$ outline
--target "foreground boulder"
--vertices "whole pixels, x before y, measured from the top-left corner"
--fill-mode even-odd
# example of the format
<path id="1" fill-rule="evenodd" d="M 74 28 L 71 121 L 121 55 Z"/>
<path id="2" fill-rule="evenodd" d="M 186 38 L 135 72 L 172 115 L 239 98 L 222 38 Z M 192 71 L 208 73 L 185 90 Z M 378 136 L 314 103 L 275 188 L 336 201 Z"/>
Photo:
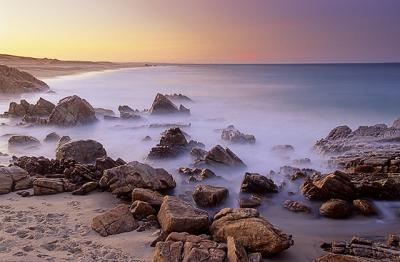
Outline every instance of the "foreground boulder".
<path id="1" fill-rule="evenodd" d="M 66 192 L 70 192 L 76 189 L 75 185 L 70 183 L 67 179 L 59 178 L 38 178 L 33 181 L 33 187 L 34 195 L 38 196 L 41 195 L 48 195 L 61 193 Z"/>
<path id="2" fill-rule="evenodd" d="M 135 230 L 138 226 L 138 224 L 131 213 L 130 214 L 129 205 L 121 204 L 116 207 L 100 215 L 93 218 L 91 226 L 93 230 L 94 230 L 104 237 L 111 235 L 127 232 Z"/>
<path id="3" fill-rule="evenodd" d="M 175 105 L 175 104 L 170 101 L 167 97 L 159 93 L 158 93 L 155 98 L 151 107 L 149 111 L 151 115 L 159 115 L 168 114 L 179 113 L 183 113 L 187 114 L 188 112 L 187 108 L 182 108 L 182 106 L 179 110 Z"/>
<path id="4" fill-rule="evenodd" d="M 322 204 L 319 210 L 320 214 L 326 217 L 339 219 L 344 218 L 350 217 L 352 213 L 352 209 L 351 205 L 347 202 L 343 200 L 339 199 L 332 199 Z"/>
<path id="5" fill-rule="evenodd" d="M 158 220 L 164 232 L 177 232 L 200 233 L 206 231 L 208 227 L 209 222 L 208 213 L 205 211 L 194 207 L 188 203 L 173 196 L 165 196 L 158 215 Z"/>
<path id="6" fill-rule="evenodd" d="M 227 198 L 229 193 L 228 189 L 222 187 L 207 185 L 197 185 L 194 189 L 193 194 L 193 198 L 197 205 L 204 207 L 209 207 L 216 206 L 221 203 Z"/>
<path id="7" fill-rule="evenodd" d="M 6 194 L 11 192 L 14 191 L 25 189 L 32 187 L 32 181 L 29 175 L 28 176 L 28 172 L 21 168 L 16 166 L 12 166 L 8 167 L 0 167 L 0 194 Z"/>
<path id="8" fill-rule="evenodd" d="M 132 192 L 132 202 L 139 201 L 143 201 L 148 203 L 153 207 L 159 209 L 163 201 L 163 195 L 159 193 L 159 192 L 144 188 L 134 188 Z"/>
<path id="9" fill-rule="evenodd" d="M 8 145 L 10 148 L 17 147 L 33 147 L 38 146 L 41 144 L 39 140 L 31 136 L 19 135 L 14 135 L 10 137 L 8 141 Z"/>
<path id="10" fill-rule="evenodd" d="M 237 167 L 244 167 L 246 166 L 243 161 L 228 148 L 223 148 L 222 146 L 218 145 L 214 147 L 209 151 L 208 151 L 204 158 L 204 159 L 199 160 L 197 164 L 205 163 L 205 164 L 213 166 Z"/>
<path id="11" fill-rule="evenodd" d="M 86 100 L 74 95 L 62 99 L 58 103 L 50 115 L 48 119 L 48 123 L 53 125 L 68 127 L 88 124 L 97 121 L 95 110 Z"/>
<path id="12" fill-rule="evenodd" d="M 259 193 L 263 194 L 268 193 L 274 193 L 278 192 L 278 188 L 272 180 L 266 177 L 256 173 L 246 173 L 242 182 L 241 186 L 241 190 L 242 192 L 255 193 Z"/>
<path id="13" fill-rule="evenodd" d="M 287 235 L 272 225 L 264 218 L 260 216 L 257 210 L 248 208 L 224 208 L 215 215 L 210 230 L 215 241 L 226 241 L 227 237 L 230 236 L 241 243 L 249 252 L 260 252 L 265 257 L 281 252 L 284 250 L 289 248 L 293 243 L 291 236 Z"/>
<path id="14" fill-rule="evenodd" d="M 254 136 L 255 135 L 251 135 L 242 133 L 238 130 L 232 125 L 231 125 L 226 128 L 222 130 L 221 139 L 226 140 L 233 143 L 237 143 L 246 144 L 244 143 L 254 144 L 256 140 Z"/>
<path id="15" fill-rule="evenodd" d="M 35 92 L 44 91 L 49 89 L 48 85 L 42 81 L 39 80 L 27 72 L 21 71 L 15 68 L 9 67 L 4 65 L 0 65 L 0 93 L 7 94 L 17 94 L 29 92 Z"/>
<path id="16" fill-rule="evenodd" d="M 112 168 L 104 171 L 104 173 L 100 181 L 100 186 L 104 188 L 109 188 L 113 194 L 120 196 L 131 197 L 131 192 L 136 188 L 144 188 L 156 191 L 164 191 L 175 188 L 176 184 L 172 176 L 165 170 L 161 168 L 154 168 L 146 164 L 134 161 L 127 164 Z"/>
<path id="17" fill-rule="evenodd" d="M 25 100 L 21 100 L 19 104 L 15 102 L 11 102 L 9 106 L 9 110 L 5 113 L 5 115 L 13 117 L 24 117 L 25 115 L 32 116 L 38 116 L 38 117 L 51 115 L 50 114 L 55 107 L 56 106 L 52 103 L 42 98 L 40 98 L 37 102 L 36 104 L 31 104 L 29 103 Z"/>
<path id="18" fill-rule="evenodd" d="M 57 148 L 56 153 L 56 159 L 58 160 L 67 159 L 71 159 L 81 163 L 94 163 L 98 157 L 99 158 L 106 157 L 107 155 L 106 151 L 101 143 L 93 140 L 79 140 L 75 141 L 71 141 L 63 144 Z"/>

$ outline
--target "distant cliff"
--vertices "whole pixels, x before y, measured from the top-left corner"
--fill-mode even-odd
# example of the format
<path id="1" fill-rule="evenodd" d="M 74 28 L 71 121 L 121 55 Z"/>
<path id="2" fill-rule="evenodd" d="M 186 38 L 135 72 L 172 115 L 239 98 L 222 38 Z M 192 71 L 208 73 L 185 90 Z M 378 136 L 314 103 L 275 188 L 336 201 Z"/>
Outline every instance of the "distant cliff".
<path id="1" fill-rule="evenodd" d="M 44 82 L 36 78 L 27 72 L 21 71 L 15 68 L 6 66 L 4 65 L 0 65 L 0 93 L 7 94 L 5 93 L 11 94 L 31 92 L 35 92 L 47 90 L 49 89 L 48 85 Z"/>

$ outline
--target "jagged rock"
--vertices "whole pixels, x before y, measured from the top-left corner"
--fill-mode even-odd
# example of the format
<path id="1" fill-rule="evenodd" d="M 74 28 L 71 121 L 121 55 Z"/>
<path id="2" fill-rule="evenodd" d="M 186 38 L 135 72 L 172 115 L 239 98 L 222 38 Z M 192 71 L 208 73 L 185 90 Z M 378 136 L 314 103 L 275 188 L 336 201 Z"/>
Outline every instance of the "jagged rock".
<path id="1" fill-rule="evenodd" d="M 248 259 L 247 253 L 243 246 L 241 245 L 239 241 L 237 241 L 233 238 L 234 237 L 228 236 L 226 242 L 227 240 L 227 258 L 229 262 L 249 262 L 249 257 Z"/>
<path id="2" fill-rule="evenodd" d="M 161 168 L 154 168 L 148 165 L 134 161 L 127 164 L 105 170 L 100 182 L 100 187 L 108 187 L 112 193 L 118 196 L 126 196 L 130 197 L 132 190 L 136 188 L 145 188 L 157 191 L 165 191 L 174 188 L 176 184 L 172 176 L 165 170 Z"/>
<path id="3" fill-rule="evenodd" d="M 79 140 L 75 141 L 71 141 L 63 144 L 57 148 L 56 153 L 56 160 L 68 159 L 72 159 L 78 162 L 83 163 L 94 163 L 97 158 L 106 157 L 107 153 L 102 144 L 96 141 L 92 140 Z"/>
<path id="4" fill-rule="evenodd" d="M 72 139 L 68 136 L 62 136 L 58 141 L 56 147 L 57 148 L 58 148 L 64 144 L 71 141 Z"/>
<path id="5" fill-rule="evenodd" d="M 179 108 L 179 113 L 185 114 L 189 115 L 190 113 L 190 109 L 189 109 L 182 105 L 180 105 Z"/>
<path id="6" fill-rule="evenodd" d="M 15 102 L 11 102 L 9 106 L 9 110 L 4 114 L 7 116 L 15 117 L 34 116 L 40 117 L 42 116 L 46 116 L 50 115 L 50 114 L 55 107 L 56 106 L 52 103 L 42 98 L 40 98 L 37 102 L 36 104 L 31 104 L 29 103 L 25 100 L 21 100 L 19 104 Z"/>
<path id="7" fill-rule="evenodd" d="M 159 242 L 156 244 L 153 258 L 153 262 L 178 262 L 182 261 L 183 242 L 178 242 L 168 241 L 166 242 Z"/>
<path id="8" fill-rule="evenodd" d="M 352 215 L 352 209 L 351 205 L 347 202 L 343 200 L 339 199 L 331 199 L 326 202 L 322 204 L 319 210 L 320 214 L 326 217 L 339 219 L 342 218 L 346 218 Z"/>
<path id="9" fill-rule="evenodd" d="M 262 202 L 261 198 L 260 198 L 256 196 L 252 195 L 249 197 L 242 197 L 239 201 L 239 206 L 242 208 L 254 208 L 260 206 Z"/>
<path id="10" fill-rule="evenodd" d="M 148 203 L 155 208 L 159 209 L 163 201 L 163 195 L 156 191 L 154 191 L 149 189 L 141 188 L 134 188 L 132 192 L 132 201 L 143 201 Z"/>
<path id="11" fill-rule="evenodd" d="M 241 190 L 242 192 L 255 193 L 263 193 L 261 194 L 270 193 L 274 193 L 278 192 L 278 188 L 272 180 L 266 177 L 256 173 L 246 173 L 242 181 L 241 186 Z"/>
<path id="12" fill-rule="evenodd" d="M 271 150 L 272 152 L 285 155 L 290 153 L 294 152 L 294 147 L 291 145 L 276 145 L 271 148 Z"/>
<path id="13" fill-rule="evenodd" d="M 95 110 L 86 100 L 74 95 L 62 99 L 58 103 L 50 115 L 48 120 L 49 124 L 54 125 L 67 127 L 71 126 L 75 126 L 88 124 L 96 121 Z"/>
<path id="14" fill-rule="evenodd" d="M 75 164 L 65 168 L 63 173 L 65 178 L 66 178 L 73 183 L 78 184 L 82 184 L 88 182 L 98 182 L 102 175 L 102 171 L 96 169 L 95 165 L 75 163 Z"/>
<path id="15" fill-rule="evenodd" d="M 179 232 L 198 233 L 206 231 L 208 228 L 208 213 L 203 210 L 195 208 L 188 203 L 173 196 L 165 196 L 158 215 L 158 220 L 164 232 Z"/>
<path id="16" fill-rule="evenodd" d="M 352 130 L 347 126 L 339 126 L 330 131 L 330 132 L 326 138 L 328 140 L 334 140 L 346 138 L 352 133 Z"/>
<path id="17" fill-rule="evenodd" d="M 222 146 L 218 145 L 214 147 L 206 154 L 206 155 L 204 159 L 204 163 L 209 165 L 216 166 L 238 167 L 245 167 L 245 165 L 243 161 L 228 148 L 224 149 Z"/>
<path id="18" fill-rule="evenodd" d="M 175 94 L 167 94 L 164 96 L 171 100 L 175 101 L 192 102 L 193 102 L 193 100 L 187 96 L 179 93 L 180 94 L 173 93 Z"/>
<path id="19" fill-rule="evenodd" d="M 245 143 L 254 144 L 256 140 L 254 136 L 255 135 L 251 135 L 242 133 L 238 130 L 232 125 L 231 125 L 226 128 L 222 130 L 221 139 L 229 141 L 233 143 Z"/>
<path id="20" fill-rule="evenodd" d="M 31 147 L 38 146 L 40 145 L 40 141 L 37 139 L 31 136 L 19 135 L 14 135 L 10 137 L 8 141 L 8 145 L 10 148 L 15 147 Z"/>
<path id="21" fill-rule="evenodd" d="M 152 215 L 156 214 L 156 212 L 152 206 L 148 203 L 143 201 L 138 200 L 134 200 L 130 208 L 130 212 L 132 213 L 135 218 L 140 220 L 149 216 Z"/>
<path id="22" fill-rule="evenodd" d="M 284 203 L 284 207 L 289 210 L 294 212 L 298 212 L 309 213 L 311 212 L 311 208 L 309 207 L 305 204 L 301 202 L 290 200 L 286 200 Z"/>
<path id="23" fill-rule="evenodd" d="M 44 142 L 56 142 L 60 140 L 60 136 L 57 133 L 53 132 L 51 133 L 50 133 L 47 135 L 46 136 L 44 140 Z"/>
<path id="24" fill-rule="evenodd" d="M 129 205 L 121 204 L 116 207 L 100 215 L 93 218 L 91 226 L 93 230 L 94 230 L 104 237 L 110 235 L 118 234 L 135 230 L 138 226 L 138 224 L 131 213 L 130 214 Z"/>
<path id="25" fill-rule="evenodd" d="M 73 191 L 72 192 L 73 195 L 85 195 L 97 189 L 98 185 L 98 183 L 96 182 L 88 182 L 84 184 L 77 189 Z"/>
<path id="26" fill-rule="evenodd" d="M 38 178 L 33 181 L 33 185 L 34 195 L 38 196 L 41 195 L 47 195 L 60 193 L 65 192 L 69 192 L 75 190 L 75 185 L 71 184 L 68 180 L 60 178 Z"/>
<path id="27" fill-rule="evenodd" d="M 108 157 L 104 157 L 100 158 L 97 158 L 95 162 L 95 165 L 96 169 L 101 171 L 102 172 L 107 169 L 108 169 L 122 165 L 126 164 L 126 162 L 120 158 L 116 159 L 118 160 L 113 160 L 112 158 Z"/>
<path id="28" fill-rule="evenodd" d="M 175 113 L 188 113 L 188 109 L 184 108 L 178 109 L 168 98 L 163 95 L 159 93 L 158 93 L 155 98 L 151 107 L 149 111 L 152 115 L 168 114 Z"/>
<path id="29" fill-rule="evenodd" d="M 9 167 L 0 167 L 0 195 L 10 193 L 10 192 L 25 189 L 32 187 L 32 181 L 29 175 L 28 176 L 28 172 L 21 168 L 16 166 L 11 166 Z"/>
<path id="30" fill-rule="evenodd" d="M 229 192 L 227 188 L 208 185 L 197 185 L 194 189 L 193 194 L 193 198 L 197 205 L 204 207 L 209 207 L 216 206 L 224 201 L 228 196 Z"/>
<path id="31" fill-rule="evenodd" d="M 259 252 L 266 257 L 283 251 L 284 250 L 289 248 L 293 243 L 291 236 L 285 234 L 271 224 L 264 218 L 260 216 L 257 210 L 248 208 L 224 208 L 217 213 L 214 217 L 214 221 L 210 227 L 210 232 L 212 233 L 214 241 L 225 241 L 228 236 L 232 237 L 244 246 L 248 252 Z"/>
<path id="32" fill-rule="evenodd" d="M 42 81 L 39 80 L 27 72 L 21 71 L 15 68 L 9 67 L 4 65 L 0 65 L 0 93 L 11 93 L 13 94 L 29 92 L 35 92 L 44 91 L 49 89 L 48 85 Z"/>
<path id="33" fill-rule="evenodd" d="M 191 150 L 190 154 L 194 157 L 195 162 L 200 162 L 198 161 L 204 160 L 208 152 L 205 150 L 201 148 L 195 147 Z"/>
<path id="34" fill-rule="evenodd" d="M 40 157 L 31 157 L 23 156 L 18 158 L 14 159 L 13 164 L 20 167 L 28 172 L 32 176 L 40 175 L 41 176 L 45 176 L 51 174 L 62 174 L 66 168 L 75 165 L 75 161 L 69 161 L 61 162 L 57 160 L 51 160 L 42 156 Z"/>
<path id="35" fill-rule="evenodd" d="M 193 179 L 196 179 L 196 181 L 202 181 L 209 178 L 213 178 L 216 177 L 215 173 L 209 169 L 207 168 L 202 169 L 198 168 L 194 168 L 182 167 L 177 171 L 181 174 L 183 174 L 189 176 Z"/>
<path id="36" fill-rule="evenodd" d="M 370 201 L 361 199 L 357 199 L 352 201 L 352 203 L 357 212 L 365 216 L 370 216 L 378 214 L 374 206 Z"/>

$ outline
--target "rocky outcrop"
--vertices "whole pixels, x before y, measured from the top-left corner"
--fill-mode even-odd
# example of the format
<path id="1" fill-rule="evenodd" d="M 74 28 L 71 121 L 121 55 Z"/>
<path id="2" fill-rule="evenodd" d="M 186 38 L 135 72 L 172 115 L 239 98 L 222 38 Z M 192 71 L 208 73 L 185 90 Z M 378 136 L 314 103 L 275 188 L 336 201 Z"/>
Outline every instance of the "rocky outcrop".
<path id="1" fill-rule="evenodd" d="M 222 146 L 218 145 L 214 147 L 209 151 L 207 153 L 204 157 L 204 159 L 199 160 L 195 163 L 198 165 L 204 164 L 213 166 L 222 167 L 244 167 L 246 166 L 242 160 L 228 148 L 223 148 Z"/>
<path id="2" fill-rule="evenodd" d="M 252 196 L 242 196 L 239 200 L 239 206 L 242 208 L 254 208 L 260 206 L 262 202 L 262 200 L 261 198 L 254 195 L 250 195 Z"/>
<path id="3" fill-rule="evenodd" d="M 25 100 L 21 100 L 19 104 L 15 102 L 11 102 L 8 111 L 3 115 L 14 117 L 34 116 L 42 117 L 47 116 L 49 116 L 52 111 L 55 107 L 56 106 L 52 103 L 42 98 L 40 98 L 37 102 L 36 104 L 31 104 L 29 103 Z"/>
<path id="4" fill-rule="evenodd" d="M 311 208 L 305 204 L 301 202 L 297 201 L 290 200 L 286 200 L 283 206 L 287 209 L 293 212 L 299 213 L 309 213 L 311 212 Z"/>
<path id="5" fill-rule="evenodd" d="M 207 185 L 197 185 L 194 189 L 192 196 L 197 205 L 203 207 L 211 207 L 216 206 L 221 203 L 227 198 L 229 193 L 228 189 L 222 187 Z"/>
<path id="6" fill-rule="evenodd" d="M 102 236 L 105 237 L 109 235 L 113 235 L 131 231 L 135 230 L 138 226 L 138 224 L 131 213 L 130 214 L 129 205 L 121 204 L 116 207 L 107 211 L 100 215 L 93 218 L 91 226 L 93 230 L 94 230 Z"/>
<path id="7" fill-rule="evenodd" d="M 293 245 L 293 241 L 291 236 L 287 235 L 271 224 L 264 218 L 260 216 L 257 210 L 245 208 L 224 208 L 215 215 L 210 230 L 215 241 L 225 241 L 229 235 L 241 243 L 245 247 L 248 252 L 260 252 L 265 257 L 281 252 Z"/>
<path id="8" fill-rule="evenodd" d="M 158 93 L 155 98 L 151 107 L 149 110 L 150 114 L 155 115 L 172 114 L 176 113 L 180 113 L 187 114 L 188 112 L 187 108 L 182 109 L 182 107 L 178 109 L 175 104 L 170 101 L 167 97 L 159 93 Z"/>
<path id="9" fill-rule="evenodd" d="M 226 128 L 222 130 L 221 139 L 234 143 L 239 143 L 244 144 L 246 143 L 253 144 L 257 141 L 256 140 L 254 136 L 255 135 L 251 135 L 242 133 L 238 130 L 232 125 L 231 125 Z"/>
<path id="10" fill-rule="evenodd" d="M 127 164 L 112 168 L 104 171 L 104 173 L 100 181 L 100 186 L 104 188 L 109 188 L 113 194 L 120 196 L 131 197 L 131 192 L 136 188 L 144 188 L 156 191 L 164 191 L 175 188 L 176 184 L 172 176 L 165 170 L 161 168 L 154 168 L 146 164 L 134 161 Z"/>
<path id="11" fill-rule="evenodd" d="M 11 166 L 9 167 L 0 167 L 0 195 L 9 193 L 13 191 L 21 190 L 26 189 L 32 187 L 32 181 L 28 173 L 28 172 L 21 168 L 16 166 Z"/>
<path id="12" fill-rule="evenodd" d="M 20 147 L 33 147 L 40 146 L 40 144 L 41 144 L 39 140 L 31 136 L 19 135 L 14 135 L 10 137 L 8 141 L 8 146 L 9 148 Z"/>
<path id="13" fill-rule="evenodd" d="M 165 196 L 158 215 L 158 220 L 164 232 L 177 232 L 200 233 L 205 232 L 208 228 L 209 221 L 208 214 L 205 210 L 198 209 L 194 207 L 188 203 L 173 196 Z"/>
<path id="14" fill-rule="evenodd" d="M 136 188 L 132 190 L 132 200 L 133 202 L 138 201 L 143 201 L 148 203 L 153 207 L 157 209 L 160 207 L 163 201 L 163 195 L 156 191 L 154 191 L 149 189 L 141 188 Z"/>
<path id="15" fill-rule="evenodd" d="M 93 140 L 79 140 L 75 141 L 71 141 L 64 144 L 57 148 L 56 153 L 56 159 L 58 160 L 67 159 L 71 159 L 81 163 L 94 163 L 98 157 L 99 158 L 106 157 L 107 155 L 106 151 L 101 143 Z"/>
<path id="16" fill-rule="evenodd" d="M 49 89 L 48 85 L 42 81 L 39 80 L 27 72 L 21 71 L 15 68 L 9 67 L 4 65 L 0 65 L 0 93 L 7 94 L 5 93 L 13 94 L 17 94 L 29 92 L 35 92 L 44 91 Z"/>
<path id="17" fill-rule="evenodd" d="M 256 173 L 246 173 L 242 181 L 241 186 L 241 190 L 242 192 L 255 193 L 259 193 L 263 194 L 268 193 L 274 193 L 278 192 L 278 188 L 275 184 L 272 179 L 266 177 Z"/>
<path id="18" fill-rule="evenodd" d="M 76 189 L 75 185 L 70 183 L 67 179 L 59 178 L 38 178 L 33 181 L 33 185 L 34 195 L 38 196 L 41 195 L 48 195 L 61 193 L 66 192 L 70 192 Z"/>
<path id="19" fill-rule="evenodd" d="M 331 199 L 326 202 L 322 204 L 319 210 L 320 214 L 323 216 L 331 218 L 340 219 L 349 217 L 352 213 L 352 209 L 351 205 L 347 202 L 343 200 L 339 199 Z"/>
<path id="20" fill-rule="evenodd" d="M 49 124 L 58 126 L 67 127 L 83 125 L 95 122 L 97 119 L 95 115 L 96 114 L 94 109 L 86 100 L 74 95 L 62 99 L 58 103 L 50 115 L 48 119 Z"/>

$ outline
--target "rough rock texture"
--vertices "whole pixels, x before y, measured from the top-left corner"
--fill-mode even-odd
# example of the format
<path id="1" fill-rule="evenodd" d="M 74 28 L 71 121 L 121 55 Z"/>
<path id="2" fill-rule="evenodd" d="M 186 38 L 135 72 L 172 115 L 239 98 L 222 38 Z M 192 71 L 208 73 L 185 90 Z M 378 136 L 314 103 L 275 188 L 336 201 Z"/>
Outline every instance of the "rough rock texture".
<path id="1" fill-rule="evenodd" d="M 262 262 L 262 254 L 257 252 L 258 253 L 252 253 L 248 254 L 248 258 L 249 262 Z"/>
<path id="2" fill-rule="evenodd" d="M 224 149 L 222 146 L 218 145 L 214 147 L 209 151 L 208 151 L 204 158 L 197 163 L 198 164 L 204 163 L 208 165 L 215 166 L 237 167 L 245 167 L 245 165 L 243 161 L 228 148 Z"/>
<path id="3" fill-rule="evenodd" d="M 271 151 L 278 154 L 282 154 L 284 155 L 294 152 L 294 147 L 291 145 L 276 145 L 271 148 Z"/>
<path id="4" fill-rule="evenodd" d="M 242 208 L 252 208 L 260 206 L 262 202 L 261 198 L 260 198 L 256 196 L 252 195 L 249 197 L 241 197 L 239 201 L 239 206 Z"/>
<path id="5" fill-rule="evenodd" d="M 73 195 L 85 195 L 97 189 L 98 187 L 98 183 L 96 182 L 88 182 L 86 183 L 85 183 L 77 189 L 73 191 L 72 192 Z"/>
<path id="6" fill-rule="evenodd" d="M 284 207 L 289 210 L 294 212 L 309 213 L 311 212 L 311 208 L 305 204 L 301 202 L 297 201 L 290 200 L 286 200 L 284 203 Z"/>
<path id="7" fill-rule="evenodd" d="M 352 203 L 356 211 L 360 214 L 365 216 L 369 216 L 376 215 L 377 213 L 377 211 L 374 206 L 370 201 L 362 199 L 357 199 L 352 201 Z"/>
<path id="8" fill-rule="evenodd" d="M 8 141 L 8 146 L 12 148 L 13 147 L 25 147 L 38 146 L 40 145 L 40 141 L 37 139 L 31 136 L 19 135 L 14 135 L 10 137 Z"/>
<path id="9" fill-rule="evenodd" d="M 91 226 L 93 230 L 94 230 L 104 237 L 110 235 L 118 234 L 135 230 L 138 226 L 138 224 L 129 210 L 129 205 L 121 204 L 116 207 L 100 215 L 93 218 Z"/>
<path id="10" fill-rule="evenodd" d="M 247 253 L 243 246 L 241 245 L 239 241 L 236 241 L 233 237 L 229 236 L 227 238 L 227 258 L 229 262 L 249 262 L 249 257 L 248 259 Z"/>
<path id="11" fill-rule="evenodd" d="M 229 141 L 233 143 L 240 143 L 244 144 L 245 143 L 253 144 L 257 141 L 256 140 L 254 136 L 255 135 L 251 135 L 242 133 L 238 130 L 232 125 L 231 125 L 226 128 L 222 130 L 221 139 Z"/>
<path id="12" fill-rule="evenodd" d="M 368 260 L 353 256 L 328 253 L 330 254 L 327 254 L 314 260 L 314 262 L 373 262 L 373 260 Z"/>
<path id="13" fill-rule="evenodd" d="M 224 201 L 228 196 L 229 192 L 227 188 L 208 185 L 197 185 L 194 189 L 192 196 L 197 205 L 204 207 L 209 207 L 216 206 Z"/>
<path id="14" fill-rule="evenodd" d="M 131 192 L 136 188 L 145 188 L 157 191 L 165 191 L 174 188 L 176 184 L 172 176 L 165 170 L 161 168 L 154 168 L 146 164 L 134 161 L 127 164 L 112 168 L 104 171 L 104 173 L 100 181 L 100 186 L 109 188 L 114 195 L 121 196 L 125 196 L 130 197 Z"/>
<path id="15" fill-rule="evenodd" d="M 163 201 L 163 195 L 156 191 L 150 190 L 151 189 L 139 188 L 135 188 L 132 192 L 132 200 L 133 202 L 138 201 L 143 201 L 148 203 L 153 207 L 159 209 Z"/>
<path id="16" fill-rule="evenodd" d="M 130 212 L 132 213 L 134 217 L 140 220 L 152 215 L 156 214 L 156 212 L 152 206 L 148 203 L 143 201 L 137 200 L 135 202 L 134 200 L 130 208 Z"/>
<path id="17" fill-rule="evenodd" d="M 395 120 L 394 121 L 392 125 L 392 127 L 396 129 L 400 129 L 400 118 Z"/>
<path id="18" fill-rule="evenodd" d="M 34 195 L 45 195 L 56 194 L 64 192 L 68 192 L 72 191 L 76 189 L 75 185 L 70 183 L 68 180 L 60 178 L 38 178 L 33 181 L 33 185 Z"/>
<path id="19" fill-rule="evenodd" d="M 110 109 L 100 108 L 94 108 L 96 114 L 98 114 L 104 116 L 113 116 L 115 115 L 114 111 Z"/>
<path id="20" fill-rule="evenodd" d="M 159 93 L 158 93 L 155 98 L 151 107 L 149 110 L 150 114 L 155 115 L 169 114 L 178 113 L 188 113 L 187 109 L 182 107 L 179 109 L 165 96 Z"/>
<path id="21" fill-rule="evenodd" d="M 332 199 L 322 204 L 319 210 L 320 214 L 326 217 L 339 219 L 344 218 L 351 216 L 352 212 L 352 208 L 350 204 L 347 202 L 343 200 L 339 199 Z"/>
<path id="22" fill-rule="evenodd" d="M 183 260 L 182 258 L 183 244 L 184 243 L 180 242 L 167 241 L 165 242 L 159 242 L 156 244 L 153 258 L 153 262 L 179 262 Z"/>
<path id="23" fill-rule="evenodd" d="M 56 145 L 56 149 L 63 145 L 64 144 L 73 140 L 68 136 L 61 136 Z"/>
<path id="24" fill-rule="evenodd" d="M 56 153 L 56 160 L 68 159 L 72 159 L 78 162 L 83 163 L 94 163 L 98 157 L 99 158 L 106 157 L 107 155 L 106 151 L 101 143 L 93 140 L 79 140 L 75 141 L 71 141 L 64 144 L 57 148 Z"/>
<path id="25" fill-rule="evenodd" d="M 174 101 L 180 102 L 178 101 L 187 102 L 193 102 L 193 100 L 187 96 L 180 93 L 179 94 L 173 93 L 175 94 L 165 94 L 165 98 L 166 97 L 171 100 Z"/>
<path id="26" fill-rule="evenodd" d="M 50 114 L 55 107 L 56 106 L 52 103 L 42 98 L 40 98 L 37 102 L 36 104 L 31 104 L 29 103 L 25 100 L 21 100 L 19 104 L 15 102 L 11 102 L 8 110 L 5 114 L 6 116 L 17 117 L 24 117 L 25 115 L 32 116 L 46 116 L 50 115 Z"/>
<path id="27" fill-rule="evenodd" d="M 95 110 L 86 100 L 79 97 L 75 95 L 76 96 L 70 96 L 62 99 L 58 103 L 50 115 L 48 120 L 49 124 L 54 125 L 67 127 L 71 126 L 75 126 L 88 124 L 96 121 Z"/>
<path id="28" fill-rule="evenodd" d="M 266 177 L 256 173 L 246 173 L 242 181 L 241 186 L 241 190 L 242 192 L 255 193 L 259 193 L 263 194 L 268 193 L 274 193 L 278 192 L 278 188 L 272 180 Z"/>
<path id="29" fill-rule="evenodd" d="M 195 178 L 196 181 L 203 181 L 203 180 L 216 177 L 215 173 L 209 169 L 205 168 L 204 169 L 198 168 L 194 168 L 182 167 L 178 169 L 178 173 L 188 176 L 190 180 L 191 179 Z"/>
<path id="30" fill-rule="evenodd" d="M 219 241 L 225 241 L 228 236 L 231 236 L 238 241 L 250 252 L 260 252 L 264 256 L 268 256 L 279 253 L 293 245 L 293 241 L 291 236 L 285 234 L 271 224 L 264 218 L 260 216 L 257 210 L 245 208 L 224 208 L 217 213 L 214 217 L 214 221 L 210 227 L 214 240 Z"/>
<path id="31" fill-rule="evenodd" d="M 12 166 L 8 167 L 0 167 L 0 194 L 6 194 L 11 192 L 14 191 L 25 189 L 32 187 L 32 181 L 29 175 L 28 176 L 28 172 L 21 168 L 16 166 Z"/>
<path id="32" fill-rule="evenodd" d="M 48 85 L 42 81 L 39 80 L 27 72 L 21 71 L 15 68 L 9 67 L 4 65 L 0 65 L 0 93 L 11 93 L 13 94 L 29 92 L 35 92 L 44 91 L 49 89 Z"/>
<path id="33" fill-rule="evenodd" d="M 158 215 L 158 220 L 164 232 L 177 232 L 200 233 L 206 231 L 208 228 L 209 220 L 207 211 L 195 208 L 188 203 L 173 196 L 165 196 Z"/>

